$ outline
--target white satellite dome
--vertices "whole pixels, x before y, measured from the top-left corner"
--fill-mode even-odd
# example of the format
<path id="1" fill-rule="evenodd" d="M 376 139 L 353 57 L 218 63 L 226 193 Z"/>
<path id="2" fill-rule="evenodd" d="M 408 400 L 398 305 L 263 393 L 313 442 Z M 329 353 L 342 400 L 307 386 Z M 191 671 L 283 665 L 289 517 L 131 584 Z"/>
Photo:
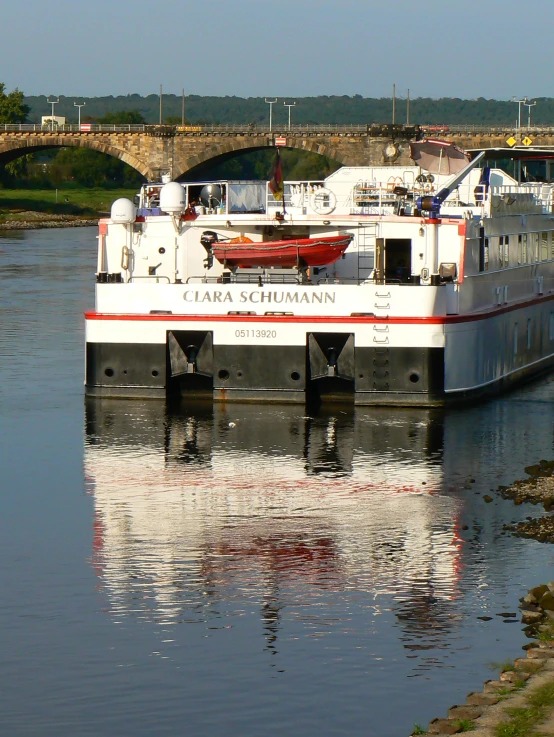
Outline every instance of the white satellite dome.
<path id="1" fill-rule="evenodd" d="M 133 202 L 125 198 L 119 198 L 111 205 L 111 219 L 113 223 L 129 224 L 135 222 L 136 218 L 136 207 Z"/>
<path id="2" fill-rule="evenodd" d="M 171 214 L 177 214 L 183 212 L 186 208 L 186 196 L 184 188 L 177 182 L 169 182 L 162 187 L 160 193 L 160 209 L 164 212 Z"/>

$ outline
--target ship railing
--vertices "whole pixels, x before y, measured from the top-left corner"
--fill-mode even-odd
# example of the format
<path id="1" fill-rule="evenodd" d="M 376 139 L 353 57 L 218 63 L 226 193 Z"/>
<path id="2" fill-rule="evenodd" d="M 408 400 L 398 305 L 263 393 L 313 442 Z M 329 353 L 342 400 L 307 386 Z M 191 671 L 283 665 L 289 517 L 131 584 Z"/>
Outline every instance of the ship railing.
<path id="1" fill-rule="evenodd" d="M 151 274 L 153 275 L 145 275 L 143 276 L 133 275 L 129 278 L 127 283 L 133 282 L 137 280 L 152 280 L 157 283 L 161 280 L 167 280 L 167 283 L 171 283 L 170 277 L 163 275 Z"/>
<path id="2" fill-rule="evenodd" d="M 229 283 L 228 279 L 224 280 L 221 276 L 215 277 L 217 276 L 194 275 L 190 275 L 185 281 L 186 284 L 193 283 L 214 284 Z"/>
<path id="3" fill-rule="evenodd" d="M 534 182 L 529 182 L 516 185 L 498 185 L 490 188 L 490 196 L 496 195 L 504 198 L 506 204 L 511 205 L 519 200 L 522 203 L 524 198 L 528 204 L 531 197 L 531 203 L 541 207 L 548 212 L 553 212 L 553 193 L 554 185 L 548 183 Z"/>
<path id="4" fill-rule="evenodd" d="M 303 214 L 319 215 L 323 217 L 327 215 L 349 212 L 352 206 L 352 192 L 338 193 L 327 186 L 325 180 L 316 181 L 288 181 L 284 183 L 284 200 L 285 210 Z M 283 198 L 275 200 L 268 183 L 266 200 L 267 212 L 274 213 L 283 210 Z"/>

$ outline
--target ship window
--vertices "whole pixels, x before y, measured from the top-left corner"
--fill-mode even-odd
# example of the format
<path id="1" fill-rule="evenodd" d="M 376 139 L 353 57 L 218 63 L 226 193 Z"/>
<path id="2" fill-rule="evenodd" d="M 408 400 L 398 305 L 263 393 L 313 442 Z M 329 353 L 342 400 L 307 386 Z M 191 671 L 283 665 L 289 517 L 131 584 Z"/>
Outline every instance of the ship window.
<path id="1" fill-rule="evenodd" d="M 517 264 L 521 265 L 522 261 L 522 234 L 518 235 L 518 245 Z"/>
<path id="2" fill-rule="evenodd" d="M 489 256 L 489 239 L 485 237 L 485 229 L 480 227 L 479 232 L 479 272 L 482 272 L 488 270 Z"/>
<path id="3" fill-rule="evenodd" d="M 504 266 L 504 236 L 500 236 L 499 238 L 498 257 L 498 267 L 501 268 Z"/>
<path id="4" fill-rule="evenodd" d="M 521 235 L 522 241 L 522 263 L 524 264 L 528 263 L 529 258 L 528 249 L 528 238 L 526 233 Z"/>
<path id="5" fill-rule="evenodd" d="M 527 349 L 531 349 L 532 326 L 532 320 L 528 318 L 527 323 Z"/>
<path id="6" fill-rule="evenodd" d="M 508 235 L 504 237 L 504 266 L 508 267 L 509 265 L 509 249 L 510 235 L 509 237 Z"/>
<path id="7" fill-rule="evenodd" d="M 548 259 L 548 234 L 547 232 L 543 232 L 541 238 L 541 260 L 544 261 Z"/>
<path id="8" fill-rule="evenodd" d="M 540 260 L 539 245 L 539 233 L 530 233 L 531 241 L 531 245 L 530 262 L 537 262 Z"/>
<path id="9" fill-rule="evenodd" d="M 513 351 L 514 355 L 517 355 L 518 349 L 518 323 L 514 323 L 513 340 Z"/>

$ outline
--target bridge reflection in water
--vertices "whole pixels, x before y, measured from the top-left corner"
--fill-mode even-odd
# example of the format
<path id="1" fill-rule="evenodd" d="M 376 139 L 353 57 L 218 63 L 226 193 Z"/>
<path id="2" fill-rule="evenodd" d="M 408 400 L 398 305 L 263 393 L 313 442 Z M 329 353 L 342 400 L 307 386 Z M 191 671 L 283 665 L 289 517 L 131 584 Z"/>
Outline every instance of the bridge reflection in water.
<path id="1" fill-rule="evenodd" d="M 192 412 L 167 412 L 162 402 L 91 400 L 87 405 L 85 472 L 95 505 L 94 568 L 109 599 L 111 612 L 115 618 L 130 617 L 165 623 L 203 623 L 208 627 L 225 627 L 254 607 L 259 613 L 268 649 L 275 650 L 284 607 L 288 616 L 316 633 L 345 617 L 343 596 L 367 595 L 368 627 L 385 611 L 394 612 L 404 648 L 415 651 L 446 647 L 461 618 L 455 601 L 464 594 L 460 582 L 464 559 L 459 517 L 473 493 L 468 482 L 468 459 L 462 451 L 471 420 L 426 409 L 337 412 L 323 415 L 304 415 L 297 407 L 203 406 Z M 471 467 L 487 466 L 499 450 L 497 442 L 483 444 Z"/>

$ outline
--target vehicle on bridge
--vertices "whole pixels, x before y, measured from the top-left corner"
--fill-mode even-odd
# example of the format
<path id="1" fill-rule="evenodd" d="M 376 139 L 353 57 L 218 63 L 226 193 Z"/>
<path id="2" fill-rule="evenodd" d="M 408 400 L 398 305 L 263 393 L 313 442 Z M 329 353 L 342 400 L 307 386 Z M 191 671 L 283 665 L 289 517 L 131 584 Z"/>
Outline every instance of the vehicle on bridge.
<path id="1" fill-rule="evenodd" d="M 501 170 L 484 167 L 483 152 L 472 160 L 456 154 L 452 173 L 446 174 L 447 149 L 438 142 L 441 152 L 426 167 L 343 167 L 322 181 L 278 181 L 276 200 L 268 182 L 148 183 L 135 201 L 117 200 L 109 217 L 100 221 L 95 309 L 86 314 L 86 393 L 91 395 L 212 397 L 217 401 L 303 402 L 307 399 L 345 398 L 358 404 L 437 405 L 496 392 L 554 365 L 554 230 L 552 184 L 522 184 Z M 264 258 L 276 244 L 348 238 L 349 244 L 340 257 L 312 267 L 300 254 L 294 264 Z M 228 259 L 220 245 L 235 240 L 264 255 L 263 263 Z"/>

